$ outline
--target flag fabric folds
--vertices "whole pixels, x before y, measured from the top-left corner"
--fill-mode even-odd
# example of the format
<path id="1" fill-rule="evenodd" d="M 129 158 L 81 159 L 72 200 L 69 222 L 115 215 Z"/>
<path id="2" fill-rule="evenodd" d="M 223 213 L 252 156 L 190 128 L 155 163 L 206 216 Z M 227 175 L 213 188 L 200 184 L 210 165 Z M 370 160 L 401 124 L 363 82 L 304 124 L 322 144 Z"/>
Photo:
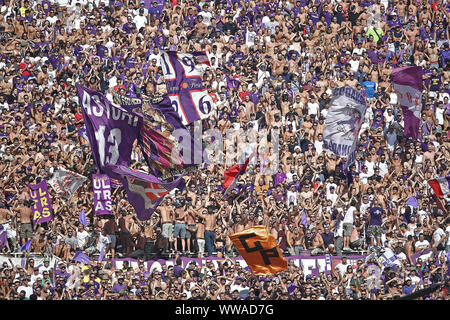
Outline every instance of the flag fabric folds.
<path id="1" fill-rule="evenodd" d="M 346 169 L 354 161 L 356 146 L 360 128 L 364 119 L 366 108 L 365 97 L 355 89 L 349 86 L 340 87 L 333 90 L 333 94 L 325 121 L 325 125 L 323 135 L 323 150 L 331 152 L 338 156 L 347 158 Z"/>
<path id="2" fill-rule="evenodd" d="M 7 242 L 8 244 L 7 231 L 5 230 L 1 230 L 0 233 L 0 250 L 2 250 L 5 246 L 6 248 Z"/>
<path id="3" fill-rule="evenodd" d="M 225 196 L 236 184 L 240 175 L 244 174 L 247 168 L 249 162 L 254 155 L 254 151 L 246 160 L 244 164 L 238 165 L 240 164 L 237 164 L 233 166 L 224 172 L 225 180 L 223 184 L 223 188 L 226 189 L 226 190 L 224 194 Z"/>
<path id="4" fill-rule="evenodd" d="M 79 215 L 79 221 L 85 228 L 88 224 L 85 213 L 85 209 L 83 209 Z"/>
<path id="5" fill-rule="evenodd" d="M 283 256 L 281 251 L 276 242 L 275 238 L 269 234 L 265 226 L 256 226 L 230 236 L 230 238 L 240 254 L 245 260 L 251 271 L 256 275 L 265 275 L 274 274 L 282 271 L 287 270 L 287 262 Z"/>
<path id="6" fill-rule="evenodd" d="M 300 224 L 305 225 L 303 226 L 308 227 L 308 224 L 305 210 L 303 208 L 301 216 Z"/>
<path id="7" fill-rule="evenodd" d="M 421 67 L 413 66 L 398 68 L 393 70 L 391 76 L 392 85 L 398 96 L 398 100 L 402 109 L 404 120 L 404 136 L 413 138 L 414 140 L 418 139 L 421 114 L 421 107 L 423 84 L 422 76 L 424 75 Z"/>
<path id="8" fill-rule="evenodd" d="M 125 166 L 109 165 L 111 171 L 122 176 L 121 180 L 127 194 L 128 200 L 135 209 L 137 214 L 137 218 L 142 221 L 148 220 L 165 195 L 175 188 L 181 189 L 184 184 L 183 176 L 180 176 L 172 182 L 166 182 L 155 176 L 146 174 L 142 172 L 132 170 Z"/>
<path id="9" fill-rule="evenodd" d="M 32 208 L 33 219 L 32 220 L 34 226 L 39 223 L 42 223 L 50 221 L 53 219 L 53 214 L 49 196 L 47 182 L 43 180 L 35 185 L 28 185 L 30 199 L 34 201 L 34 205 L 30 208 Z"/>
<path id="10" fill-rule="evenodd" d="M 81 251 L 77 251 L 74 256 L 73 259 L 75 261 L 76 261 L 80 262 L 84 264 L 88 264 L 90 260 L 89 256 L 88 256 L 82 252 Z"/>
<path id="11" fill-rule="evenodd" d="M 116 105 L 111 102 L 102 94 L 90 89 L 81 86 L 77 84 L 76 86 L 79 100 L 83 115 L 87 135 L 92 151 L 92 156 L 97 167 L 101 173 L 106 173 L 112 178 L 120 180 L 120 176 L 116 175 L 112 172 L 108 172 L 106 164 L 114 164 L 123 165 L 129 167 L 130 165 L 132 148 L 134 143 L 137 139 L 142 122 L 142 116 Z"/>
<path id="12" fill-rule="evenodd" d="M 78 189 L 87 179 L 86 177 L 82 175 L 67 169 L 59 167 L 54 173 L 51 179 L 48 181 L 50 185 L 54 190 L 57 194 L 69 200 Z"/>
<path id="13" fill-rule="evenodd" d="M 112 214 L 111 186 L 111 179 L 107 175 L 103 174 L 93 174 L 92 177 L 93 193 L 94 193 L 93 197 L 94 211 L 96 215 L 108 215 Z"/>
<path id="14" fill-rule="evenodd" d="M 183 124 L 187 125 L 198 120 L 208 118 L 214 110 L 214 103 L 207 90 L 202 83 L 202 78 L 204 71 L 204 67 L 209 65 L 209 60 L 205 52 L 183 53 L 172 51 L 162 51 L 160 58 L 161 65 L 166 83 L 167 91 L 173 108 L 182 120 Z"/>
<path id="15" fill-rule="evenodd" d="M 448 177 L 441 177 L 437 179 L 434 179 L 428 180 L 428 183 L 438 197 L 442 197 L 446 195 L 450 194 L 450 176 L 446 176 Z"/>
<path id="16" fill-rule="evenodd" d="M 30 251 L 31 247 L 32 239 L 28 240 L 25 244 L 21 246 L 20 250 L 21 252 L 26 251 Z"/>

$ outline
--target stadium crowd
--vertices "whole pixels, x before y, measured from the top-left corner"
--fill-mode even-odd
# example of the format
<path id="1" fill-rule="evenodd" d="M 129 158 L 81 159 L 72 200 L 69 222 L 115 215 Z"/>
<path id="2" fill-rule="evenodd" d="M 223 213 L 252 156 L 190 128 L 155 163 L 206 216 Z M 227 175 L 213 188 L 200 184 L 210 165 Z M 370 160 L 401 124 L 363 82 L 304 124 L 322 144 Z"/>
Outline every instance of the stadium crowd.
<path id="1" fill-rule="evenodd" d="M 0 299 L 266 299 L 392 299 L 449 279 L 447 255 L 450 250 L 448 207 L 448 197 L 437 199 L 426 181 L 449 175 L 449 38 L 448 25 L 450 6 L 447 1 L 306 1 L 241 1 L 183 1 L 172 7 L 171 1 L 52 1 L 0 0 L 0 178 L 0 223 L 8 238 L 1 255 L 17 252 L 32 238 L 30 253 L 57 257 L 61 262 L 56 271 L 48 262 L 37 268 L 29 256 L 24 267 L 5 261 L 0 270 Z M 233 192 L 223 200 L 223 174 L 228 165 L 214 163 L 188 177 L 186 190 L 167 195 L 149 222 L 138 221 L 122 188 L 116 188 L 113 195 L 113 216 L 93 215 L 91 174 L 98 172 L 90 155 L 89 143 L 77 133 L 83 122 L 74 83 L 95 89 L 111 99 L 113 91 L 130 97 L 151 97 L 166 90 L 159 59 L 160 50 L 206 51 L 211 63 L 203 79 L 218 109 L 214 115 L 203 121 L 204 128 L 241 129 L 251 132 L 280 132 L 279 166 L 271 173 L 274 154 L 264 154 L 251 163 Z M 286 256 L 303 253 L 340 255 L 357 250 L 395 250 L 403 265 L 393 269 L 382 266 L 381 284 L 377 284 L 367 267 L 380 261 L 370 259 L 350 268 L 344 261 L 330 274 L 304 278 L 302 270 L 290 264 L 288 271 L 264 278 L 255 276 L 228 258 L 237 254 L 228 236 L 260 223 L 266 226 Z M 365 94 L 368 107 L 360 133 L 355 163 L 346 172 L 343 159 L 323 151 L 323 131 L 332 89 L 345 85 L 353 86 Z M 422 113 L 418 142 L 403 136 L 402 110 L 389 79 L 394 67 L 421 65 L 424 71 Z M 27 186 L 50 178 L 57 167 L 64 167 L 88 177 L 86 184 L 68 201 L 49 188 L 54 220 L 33 227 Z M 122 256 L 145 260 L 170 254 L 225 257 L 223 264 L 169 268 L 150 272 L 143 267 L 115 269 L 109 260 Z M 78 249 L 95 258 L 103 249 L 107 262 L 83 265 L 71 260 Z M 413 263 L 412 255 L 432 248 L 432 257 Z M 430 294 L 426 299 L 448 299 L 446 289 Z M 89 222 L 87 228 L 78 222 L 78 213 L 84 208 Z M 138 169 L 144 166 L 138 150 L 133 155 L 133 166 Z"/>

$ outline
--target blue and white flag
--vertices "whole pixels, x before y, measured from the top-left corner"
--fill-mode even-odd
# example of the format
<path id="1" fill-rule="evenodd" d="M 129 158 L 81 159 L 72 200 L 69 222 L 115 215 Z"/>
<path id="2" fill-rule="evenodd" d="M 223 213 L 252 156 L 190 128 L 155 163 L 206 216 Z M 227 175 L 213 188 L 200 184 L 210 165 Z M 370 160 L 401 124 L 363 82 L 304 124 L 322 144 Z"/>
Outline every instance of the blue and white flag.
<path id="1" fill-rule="evenodd" d="M 84 125 L 82 126 L 78 129 L 78 133 L 80 137 L 81 137 L 87 141 L 89 141 L 87 135 L 86 128 Z"/>
<path id="2" fill-rule="evenodd" d="M 347 158 L 346 170 L 354 160 L 356 145 L 361 125 L 364 120 L 366 109 L 365 97 L 355 89 L 347 86 L 334 89 L 332 98 L 330 103 L 330 107 L 325 120 L 325 125 L 323 133 L 323 149 L 333 153 L 338 156 Z"/>
<path id="3" fill-rule="evenodd" d="M 26 242 L 23 246 L 21 246 L 20 250 L 21 252 L 26 251 L 30 251 L 31 247 L 32 240 L 30 238 L 30 240 Z"/>

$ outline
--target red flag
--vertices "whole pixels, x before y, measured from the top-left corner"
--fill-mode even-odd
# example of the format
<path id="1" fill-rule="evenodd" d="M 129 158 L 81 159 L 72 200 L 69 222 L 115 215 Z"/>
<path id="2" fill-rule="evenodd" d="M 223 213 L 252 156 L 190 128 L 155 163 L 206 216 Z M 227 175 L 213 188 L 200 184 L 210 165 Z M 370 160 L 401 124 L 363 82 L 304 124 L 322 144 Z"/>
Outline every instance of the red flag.
<path id="1" fill-rule="evenodd" d="M 178 4 L 177 1 L 178 0 L 172 0 L 172 8 L 173 8 Z"/>
<path id="2" fill-rule="evenodd" d="M 246 160 L 244 164 L 241 165 L 237 164 L 226 170 L 224 174 L 225 176 L 225 180 L 222 186 L 226 189 L 225 194 L 227 194 L 229 190 L 230 189 L 236 184 L 237 180 L 238 177 L 245 172 L 249 162 L 255 153 L 253 152 Z"/>

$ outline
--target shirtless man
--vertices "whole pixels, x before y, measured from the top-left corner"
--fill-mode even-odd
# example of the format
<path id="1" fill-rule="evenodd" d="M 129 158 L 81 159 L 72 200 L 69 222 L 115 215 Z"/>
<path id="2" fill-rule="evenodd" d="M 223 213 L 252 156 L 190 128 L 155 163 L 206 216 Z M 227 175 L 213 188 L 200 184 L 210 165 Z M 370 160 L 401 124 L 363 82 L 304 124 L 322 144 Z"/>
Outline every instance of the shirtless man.
<path id="1" fill-rule="evenodd" d="M 178 252 L 178 239 L 182 240 L 181 241 L 182 252 L 184 253 L 186 244 L 185 245 L 186 233 L 186 224 L 187 208 L 186 204 L 185 207 L 178 203 L 175 207 L 176 207 L 175 212 L 175 221 L 174 236 L 173 234 L 174 240 L 174 247 L 176 252 Z"/>
<path id="2" fill-rule="evenodd" d="M 26 205 L 28 204 L 28 200 L 21 199 L 19 203 L 21 203 L 21 204 L 18 209 L 12 209 L 15 211 L 19 213 L 20 221 L 20 231 L 21 245 L 23 245 L 31 238 L 33 234 L 32 225 L 32 212 L 31 205 Z"/>
<path id="3" fill-rule="evenodd" d="M 325 247 L 323 239 L 321 235 L 317 230 L 317 228 L 313 228 L 312 231 L 312 245 L 313 251 L 315 250 L 316 252 L 323 251 L 321 252 L 325 251 Z M 320 250 L 317 250 L 318 249 Z"/>
<path id="4" fill-rule="evenodd" d="M 215 235 L 216 219 L 217 217 L 220 213 L 223 207 L 222 205 L 219 210 L 215 207 L 210 207 L 208 210 L 208 214 L 198 213 L 198 217 L 199 216 L 205 220 L 205 233 L 204 231 L 206 246 L 206 250 L 208 251 L 208 255 L 211 256 L 213 255 L 214 247 Z"/>
<path id="5" fill-rule="evenodd" d="M 193 240 L 195 239 L 194 235 L 195 235 L 197 229 L 196 226 L 196 217 L 195 210 L 194 212 L 195 207 L 191 205 L 189 210 L 187 211 L 186 222 L 186 243 L 187 251 L 191 253 L 191 239 Z"/>
<path id="6" fill-rule="evenodd" d="M 173 242 L 173 236 L 174 220 L 173 216 L 174 212 L 172 208 L 172 199 L 167 197 L 159 207 L 158 210 L 160 211 L 161 215 L 162 235 L 164 239 L 164 247 L 167 249 L 171 248 L 170 244 Z"/>
<path id="7" fill-rule="evenodd" d="M 0 226 L 2 227 L 2 231 L 0 232 L 4 231 L 6 232 L 11 229 L 11 228 L 8 221 L 8 216 L 16 216 L 16 214 L 7 209 L 6 209 L 5 205 L 1 202 L 0 203 Z M 8 250 L 9 252 L 10 250 L 9 244 L 7 241 L 6 246 Z"/>
<path id="8" fill-rule="evenodd" d="M 198 257 L 203 257 L 204 252 L 205 248 L 205 225 L 204 220 L 200 217 L 197 216 L 195 222 L 196 220 L 196 238 L 199 251 L 198 253 Z M 207 210 L 203 208 L 203 214 L 205 215 L 207 214 Z"/>

